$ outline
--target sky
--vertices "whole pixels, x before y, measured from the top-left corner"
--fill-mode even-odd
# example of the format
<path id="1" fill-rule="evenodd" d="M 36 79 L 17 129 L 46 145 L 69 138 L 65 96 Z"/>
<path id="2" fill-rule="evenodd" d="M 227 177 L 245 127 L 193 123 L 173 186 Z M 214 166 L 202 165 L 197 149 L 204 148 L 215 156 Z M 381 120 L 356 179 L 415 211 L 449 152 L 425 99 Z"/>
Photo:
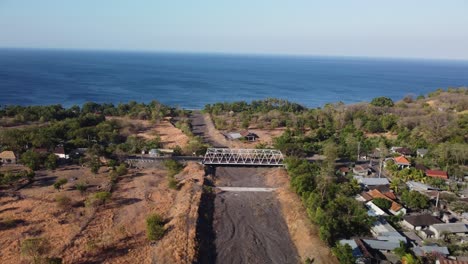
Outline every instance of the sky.
<path id="1" fill-rule="evenodd" d="M 468 0 L 391 0 L 329 0 L 325 1 L 301 0 L 157 0 L 0 0 L 0 47 L 34 48 L 88 49 L 187 52 L 209 52 L 259 54 L 279 54 L 415 58 L 468 59 Z"/>

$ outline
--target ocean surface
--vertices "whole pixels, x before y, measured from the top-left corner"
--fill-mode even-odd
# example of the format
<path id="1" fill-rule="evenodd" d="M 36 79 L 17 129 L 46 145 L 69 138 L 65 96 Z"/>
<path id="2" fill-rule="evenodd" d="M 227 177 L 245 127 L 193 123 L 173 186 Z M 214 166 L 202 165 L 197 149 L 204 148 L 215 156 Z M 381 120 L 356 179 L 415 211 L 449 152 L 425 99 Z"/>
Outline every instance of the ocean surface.
<path id="1" fill-rule="evenodd" d="M 0 105 L 10 104 L 31 105 L 61 104 L 67 107 L 89 101 L 118 103 L 132 100 L 146 102 L 154 99 L 166 104 L 191 109 L 202 109 L 205 104 L 218 102 L 261 99 L 271 97 L 287 99 L 311 107 L 319 107 L 331 102 L 339 102 L 352 103 L 366 101 L 378 96 L 387 96 L 395 100 L 400 99 L 409 94 L 415 95 L 426 94 L 438 88 L 468 86 L 468 61 L 395 59 L 318 57 L 194 54 L 83 51 L 0 49 Z"/>

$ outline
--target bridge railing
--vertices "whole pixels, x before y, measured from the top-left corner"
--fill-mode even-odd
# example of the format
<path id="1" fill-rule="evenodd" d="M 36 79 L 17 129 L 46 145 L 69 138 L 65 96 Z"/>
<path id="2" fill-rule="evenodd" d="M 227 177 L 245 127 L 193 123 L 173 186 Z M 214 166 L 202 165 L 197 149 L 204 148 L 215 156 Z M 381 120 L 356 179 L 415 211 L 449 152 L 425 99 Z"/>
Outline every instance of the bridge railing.
<path id="1" fill-rule="evenodd" d="M 253 165 L 257 166 L 261 165 L 268 166 L 283 166 L 284 157 L 281 151 L 273 149 L 240 149 L 218 148 L 208 148 L 203 160 L 203 164 L 208 165 Z"/>

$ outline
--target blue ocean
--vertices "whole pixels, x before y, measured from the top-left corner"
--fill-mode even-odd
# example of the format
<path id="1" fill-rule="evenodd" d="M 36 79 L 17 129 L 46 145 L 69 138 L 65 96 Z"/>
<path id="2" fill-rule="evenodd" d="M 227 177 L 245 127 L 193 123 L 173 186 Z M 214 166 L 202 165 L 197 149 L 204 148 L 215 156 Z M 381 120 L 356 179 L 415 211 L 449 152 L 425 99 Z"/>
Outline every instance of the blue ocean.
<path id="1" fill-rule="evenodd" d="M 207 103 L 244 100 L 248 101 L 271 97 L 287 99 L 311 107 L 320 107 L 327 103 L 336 102 L 354 103 L 368 101 L 377 96 L 387 96 L 396 100 L 410 94 L 415 96 L 433 91 L 438 88 L 468 86 L 468 61 L 395 59 L 318 57 L 243 55 L 155 53 L 90 51 L 11 49 L 0 49 L 0 104 L 40 105 L 53 104 L 61 104 L 65 106 L 78 105 L 88 101 L 120 103 L 132 100 L 146 102 L 157 100 L 163 103 L 190 109 L 201 109 Z"/>

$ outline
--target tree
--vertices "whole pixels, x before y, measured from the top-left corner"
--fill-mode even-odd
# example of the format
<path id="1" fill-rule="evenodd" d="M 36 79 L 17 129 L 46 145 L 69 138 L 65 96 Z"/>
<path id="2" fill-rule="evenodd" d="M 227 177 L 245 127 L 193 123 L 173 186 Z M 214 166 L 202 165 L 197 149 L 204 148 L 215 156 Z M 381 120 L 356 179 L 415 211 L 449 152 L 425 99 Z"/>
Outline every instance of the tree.
<path id="1" fill-rule="evenodd" d="M 162 217 L 160 215 L 156 214 L 150 214 L 146 219 L 146 224 L 147 236 L 150 241 L 154 241 L 158 240 L 162 238 L 165 232 L 164 225 L 164 221 Z"/>
<path id="2" fill-rule="evenodd" d="M 41 164 L 41 159 L 39 154 L 31 150 L 29 150 L 27 151 L 21 155 L 21 162 L 25 165 L 32 170 L 38 170 Z"/>
<path id="3" fill-rule="evenodd" d="M 401 198 L 402 202 L 409 207 L 413 209 L 425 209 L 429 207 L 429 199 L 424 195 L 416 191 L 406 191 L 402 193 Z"/>
<path id="4" fill-rule="evenodd" d="M 335 247 L 333 249 L 332 247 L 332 252 L 338 259 L 341 264 L 352 264 L 356 263 L 356 259 L 353 255 L 352 249 L 350 245 L 346 244 L 337 243 Z"/>
<path id="5" fill-rule="evenodd" d="M 122 176 L 128 173 L 128 170 L 126 166 L 124 166 L 126 165 L 122 163 L 123 164 L 119 164 L 121 165 L 117 166 L 115 170 L 118 176 Z"/>
<path id="6" fill-rule="evenodd" d="M 394 105 L 394 104 L 393 100 L 387 97 L 377 97 L 372 100 L 370 104 L 379 107 L 393 107 Z"/>
<path id="7" fill-rule="evenodd" d="M 47 156 L 47 157 L 44 164 L 47 169 L 52 170 L 56 169 L 57 167 L 57 156 L 54 154 L 52 153 Z"/>
<path id="8" fill-rule="evenodd" d="M 375 204 L 375 205 L 385 210 L 386 210 L 390 209 L 392 202 L 386 199 L 382 198 L 376 198 L 371 201 Z"/>
<path id="9" fill-rule="evenodd" d="M 53 184 L 53 186 L 56 190 L 60 190 L 62 186 L 66 184 L 68 181 L 67 179 L 63 178 L 59 179 Z"/>

